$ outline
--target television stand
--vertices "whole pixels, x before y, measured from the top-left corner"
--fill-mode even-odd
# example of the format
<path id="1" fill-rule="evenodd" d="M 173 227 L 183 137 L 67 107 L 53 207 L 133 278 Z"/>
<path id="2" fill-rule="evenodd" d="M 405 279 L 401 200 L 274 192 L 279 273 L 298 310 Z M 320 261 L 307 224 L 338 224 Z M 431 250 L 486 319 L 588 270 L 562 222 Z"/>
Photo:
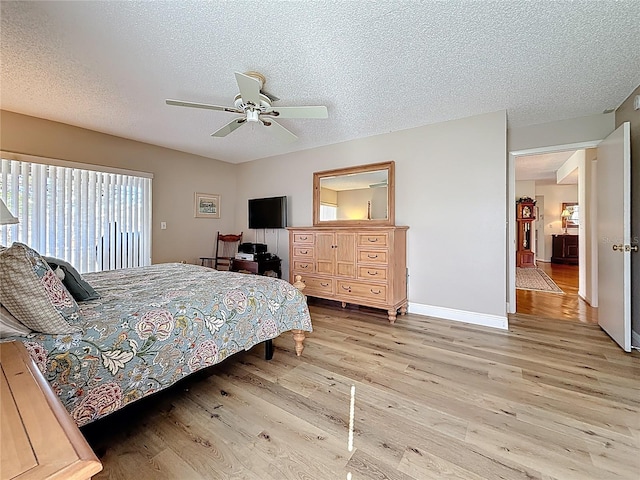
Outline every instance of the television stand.
<path id="1" fill-rule="evenodd" d="M 272 271 L 276 272 L 278 278 L 282 278 L 281 263 L 281 258 L 272 258 L 267 260 L 253 260 L 255 261 L 248 260 L 232 259 L 230 270 L 236 272 L 243 271 L 255 274 L 264 275 L 267 271 Z"/>

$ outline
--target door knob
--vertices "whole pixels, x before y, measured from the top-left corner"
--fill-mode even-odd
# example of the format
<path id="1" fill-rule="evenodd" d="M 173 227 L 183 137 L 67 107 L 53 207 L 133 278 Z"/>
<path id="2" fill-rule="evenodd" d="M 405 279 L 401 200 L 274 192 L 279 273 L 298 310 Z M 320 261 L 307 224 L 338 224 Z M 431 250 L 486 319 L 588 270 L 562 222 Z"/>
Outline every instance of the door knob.
<path id="1" fill-rule="evenodd" d="M 628 252 L 632 252 L 630 251 L 637 252 L 638 250 L 638 245 L 620 244 L 615 245 L 615 243 L 612 247 L 613 251 Z"/>

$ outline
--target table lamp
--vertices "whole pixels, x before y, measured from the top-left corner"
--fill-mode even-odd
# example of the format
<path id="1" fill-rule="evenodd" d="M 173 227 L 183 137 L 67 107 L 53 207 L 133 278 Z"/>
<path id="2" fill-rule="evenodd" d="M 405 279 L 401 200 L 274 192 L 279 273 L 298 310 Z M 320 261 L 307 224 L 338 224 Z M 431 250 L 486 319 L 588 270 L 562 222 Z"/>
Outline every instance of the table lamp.
<path id="1" fill-rule="evenodd" d="M 3 200 L 0 199 L 0 225 L 11 224 L 15 224 L 19 222 L 18 218 L 12 215 L 6 206 Z"/>
<path id="2" fill-rule="evenodd" d="M 569 210 L 565 208 L 562 212 L 561 215 L 562 220 L 563 218 L 564 228 L 564 233 L 566 236 L 567 232 L 567 222 L 568 218 L 572 215 L 570 211 Z"/>

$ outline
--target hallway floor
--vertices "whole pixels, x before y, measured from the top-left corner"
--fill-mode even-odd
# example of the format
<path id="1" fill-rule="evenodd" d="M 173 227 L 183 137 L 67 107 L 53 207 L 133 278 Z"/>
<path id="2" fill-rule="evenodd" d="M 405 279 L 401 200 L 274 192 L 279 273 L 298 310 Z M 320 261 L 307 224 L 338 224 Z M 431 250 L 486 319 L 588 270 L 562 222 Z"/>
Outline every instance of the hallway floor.
<path id="1" fill-rule="evenodd" d="M 518 314 L 527 314 L 545 318 L 586 323 L 597 324 L 597 309 L 592 307 L 588 303 L 578 296 L 578 266 L 548 263 L 539 261 L 537 264 L 539 268 L 549 275 L 554 281 L 565 293 L 564 295 L 551 293 L 522 290 L 516 289 L 516 308 Z"/>

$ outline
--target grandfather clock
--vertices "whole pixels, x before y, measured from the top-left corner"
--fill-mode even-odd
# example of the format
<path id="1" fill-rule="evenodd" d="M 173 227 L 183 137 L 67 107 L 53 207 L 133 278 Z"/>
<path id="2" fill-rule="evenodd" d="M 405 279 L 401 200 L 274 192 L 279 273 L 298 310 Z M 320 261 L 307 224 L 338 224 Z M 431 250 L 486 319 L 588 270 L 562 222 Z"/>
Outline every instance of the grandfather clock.
<path id="1" fill-rule="evenodd" d="M 516 266 L 520 267 L 535 267 L 535 254 L 532 250 L 532 236 L 533 238 L 532 224 L 535 219 L 534 211 L 535 201 L 527 197 L 517 200 L 517 214 L 516 218 L 518 227 L 517 236 Z"/>

